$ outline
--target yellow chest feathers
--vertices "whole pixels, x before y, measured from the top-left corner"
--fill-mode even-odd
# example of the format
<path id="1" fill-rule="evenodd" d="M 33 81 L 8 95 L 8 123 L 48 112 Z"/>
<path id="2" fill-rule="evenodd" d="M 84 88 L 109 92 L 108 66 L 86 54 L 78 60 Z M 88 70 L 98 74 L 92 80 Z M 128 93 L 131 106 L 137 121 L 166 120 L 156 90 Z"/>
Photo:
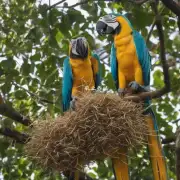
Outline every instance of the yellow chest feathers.
<path id="1" fill-rule="evenodd" d="M 132 35 L 128 35 L 130 36 L 127 36 L 123 38 L 121 38 L 117 36 L 115 36 L 114 41 L 116 49 L 116 56 L 118 61 L 118 65 L 122 68 L 124 69 L 125 68 L 132 68 L 133 64 L 134 66 L 134 62 L 136 59 L 136 55 L 135 46 L 134 44 Z"/>
<path id="2" fill-rule="evenodd" d="M 94 88 L 94 83 L 92 67 L 90 59 L 89 58 L 84 60 L 78 59 L 70 59 L 71 69 L 72 67 L 73 79 L 73 85 L 72 94 L 75 96 L 77 96 L 79 92 L 82 92 L 88 90 L 86 89 L 90 89 Z"/>
<path id="3" fill-rule="evenodd" d="M 131 80 L 135 74 L 136 69 L 140 67 L 140 66 L 136 52 L 136 50 L 135 45 L 133 39 L 133 37 L 130 33 L 130 35 L 123 37 L 115 36 L 114 41 L 116 49 L 116 55 L 118 63 L 118 69 L 122 71 L 124 74 L 128 76 L 128 74 L 132 77 Z"/>

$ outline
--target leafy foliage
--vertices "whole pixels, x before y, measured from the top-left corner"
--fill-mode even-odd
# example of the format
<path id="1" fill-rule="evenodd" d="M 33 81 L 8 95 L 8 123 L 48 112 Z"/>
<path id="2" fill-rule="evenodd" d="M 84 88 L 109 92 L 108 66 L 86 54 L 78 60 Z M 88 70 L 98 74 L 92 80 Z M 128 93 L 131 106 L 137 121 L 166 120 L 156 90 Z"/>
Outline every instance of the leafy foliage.
<path id="1" fill-rule="evenodd" d="M 100 16 L 104 15 L 112 9 L 119 12 L 126 11 L 135 29 L 139 30 L 146 38 L 154 20 L 154 15 L 148 3 L 140 7 L 124 0 L 122 3 L 106 3 L 102 1 L 96 2 L 91 1 L 76 8 L 51 8 L 50 10 L 48 5 L 39 3 L 34 0 L 25 1 L 17 0 L 6 1 L 0 0 L 0 66 L 0 89 L 7 103 L 12 106 L 21 113 L 34 119 L 46 117 L 49 114 L 54 117 L 61 113 L 61 95 L 62 65 L 64 57 L 68 54 L 68 42 L 71 38 L 82 35 L 86 37 L 90 43 L 90 47 L 94 50 L 102 46 L 109 54 L 111 39 L 106 40 L 96 34 L 95 24 Z M 163 18 L 163 23 L 166 42 L 166 54 L 168 58 L 168 62 L 173 61 L 174 65 L 170 69 L 172 89 L 171 93 L 153 101 L 153 107 L 156 111 L 160 133 L 164 139 L 172 136 L 177 125 L 170 122 L 177 119 L 179 115 L 178 105 L 180 100 L 180 71 L 178 62 L 179 58 L 180 37 L 178 33 L 176 16 L 160 3 L 160 11 Z M 23 147 L 0 135 L 0 171 L 3 173 L 4 179 L 47 179 L 64 179 L 59 174 L 49 171 L 44 171 L 38 167 L 35 167 L 23 154 Z M 130 152 L 129 162 L 130 166 L 132 179 L 151 179 L 152 172 L 146 148 L 136 152 Z M 159 47 L 158 42 L 157 31 L 155 28 L 148 43 L 153 59 L 153 75 L 152 86 L 160 89 L 163 85 L 162 73 L 159 61 Z M 106 160 L 105 162 L 101 162 L 90 171 L 88 175 L 101 179 L 113 179 L 113 174 L 111 170 L 111 160 Z M 169 169 L 168 171 L 170 178 L 175 179 L 175 166 L 174 147 L 170 145 L 165 145 L 164 148 L 167 159 Z M 28 129 L 6 117 L 1 117 L 0 126 L 13 128 L 24 133 Z M 103 68 L 104 80 L 103 88 L 114 89 L 112 78 L 107 68 Z M 106 65 L 109 66 L 109 60 L 105 59 Z"/>

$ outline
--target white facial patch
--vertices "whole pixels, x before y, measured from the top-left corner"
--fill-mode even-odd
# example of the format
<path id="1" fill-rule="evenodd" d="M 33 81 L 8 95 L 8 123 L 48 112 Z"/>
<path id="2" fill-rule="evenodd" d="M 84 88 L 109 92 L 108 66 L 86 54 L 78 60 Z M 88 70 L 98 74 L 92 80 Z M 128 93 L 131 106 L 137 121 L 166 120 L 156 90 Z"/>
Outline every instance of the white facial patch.
<path id="1" fill-rule="evenodd" d="M 88 43 L 86 39 L 87 38 L 81 37 L 78 39 L 82 39 L 83 43 L 86 48 L 88 47 Z"/>
<path id="2" fill-rule="evenodd" d="M 116 20 L 116 16 L 112 15 L 106 15 L 102 17 L 98 20 L 106 24 L 110 27 L 111 27 L 115 30 L 118 26 L 119 24 Z"/>
<path id="3" fill-rule="evenodd" d="M 88 47 L 88 43 L 86 39 L 87 38 L 81 37 L 80 37 L 76 39 L 72 39 L 71 42 L 72 49 L 72 53 L 76 55 L 80 55 L 79 54 L 76 50 L 77 44 L 77 40 L 81 39 L 85 47 Z"/>
<path id="4" fill-rule="evenodd" d="M 77 44 L 77 39 L 73 39 L 72 41 L 71 39 L 72 52 L 73 54 L 78 55 L 79 55 L 76 50 Z"/>

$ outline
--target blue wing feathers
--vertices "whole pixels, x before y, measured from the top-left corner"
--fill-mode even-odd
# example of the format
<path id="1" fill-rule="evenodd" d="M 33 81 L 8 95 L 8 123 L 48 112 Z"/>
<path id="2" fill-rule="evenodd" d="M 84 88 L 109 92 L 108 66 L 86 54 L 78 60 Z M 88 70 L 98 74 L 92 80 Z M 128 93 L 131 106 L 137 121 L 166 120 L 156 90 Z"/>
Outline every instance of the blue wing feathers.
<path id="1" fill-rule="evenodd" d="M 140 64 L 142 68 L 143 74 L 144 85 L 147 86 L 150 84 L 150 77 L 151 61 L 151 57 L 149 53 L 148 49 L 145 42 L 143 38 L 140 34 L 140 33 L 134 30 L 133 33 L 134 40 L 136 49 L 136 51 L 138 58 Z"/>
<path id="2" fill-rule="evenodd" d="M 110 60 L 111 73 L 114 81 L 115 83 L 116 88 L 118 89 L 119 84 L 118 79 L 118 64 L 116 58 L 116 49 L 114 45 L 114 42 L 111 47 Z"/>
<path id="3" fill-rule="evenodd" d="M 102 73 L 102 69 L 99 56 L 97 54 L 93 53 L 92 52 L 92 56 L 98 61 L 98 73 L 96 75 L 95 88 L 96 90 L 98 86 L 100 86 L 102 79 L 102 75 L 101 77 Z"/>
<path id="4" fill-rule="evenodd" d="M 73 82 L 73 78 L 71 66 L 69 62 L 69 57 L 68 57 L 66 58 L 65 59 L 63 65 L 63 73 L 62 88 L 62 100 L 63 108 L 63 112 L 68 110 L 70 106 L 71 97 L 72 91 Z"/>

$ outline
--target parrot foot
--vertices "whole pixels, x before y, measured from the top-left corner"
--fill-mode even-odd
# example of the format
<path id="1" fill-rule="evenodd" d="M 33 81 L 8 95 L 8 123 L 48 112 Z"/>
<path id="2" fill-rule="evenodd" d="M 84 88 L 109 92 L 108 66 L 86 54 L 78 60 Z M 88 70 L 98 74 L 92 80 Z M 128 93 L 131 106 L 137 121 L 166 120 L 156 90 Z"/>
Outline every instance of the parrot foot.
<path id="1" fill-rule="evenodd" d="M 140 86 L 136 81 L 131 81 L 133 82 L 130 82 L 128 86 L 133 90 L 135 91 L 139 91 L 138 90 Z"/>
<path id="2" fill-rule="evenodd" d="M 148 92 L 148 90 L 149 92 L 148 87 L 143 86 L 139 84 L 135 81 L 131 81 L 133 82 L 130 82 L 128 86 L 134 91 L 137 93 L 146 92 Z"/>
<path id="3" fill-rule="evenodd" d="M 70 103 L 70 109 L 74 111 L 75 111 L 76 107 L 75 104 L 77 100 L 77 97 L 73 96 L 75 97 L 72 97 L 72 101 Z"/>
<path id="4" fill-rule="evenodd" d="M 118 90 L 118 94 L 120 97 L 124 97 L 125 93 L 125 89 L 123 88 L 119 88 Z"/>

